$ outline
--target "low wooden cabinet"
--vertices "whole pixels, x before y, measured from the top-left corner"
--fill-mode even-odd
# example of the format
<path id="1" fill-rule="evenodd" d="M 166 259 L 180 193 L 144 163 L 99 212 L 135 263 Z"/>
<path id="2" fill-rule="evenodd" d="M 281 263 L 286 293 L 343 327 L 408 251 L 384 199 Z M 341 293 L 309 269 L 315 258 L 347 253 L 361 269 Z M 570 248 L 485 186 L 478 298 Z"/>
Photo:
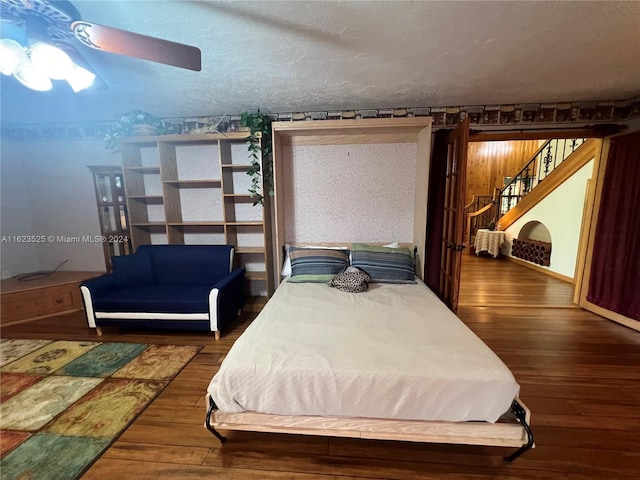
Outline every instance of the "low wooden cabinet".
<path id="1" fill-rule="evenodd" d="M 31 321 L 40 318 L 81 310 L 83 306 L 79 288 L 80 283 L 84 280 L 101 274 L 101 272 L 73 272 L 56 272 L 44 278 L 31 281 L 20 281 L 14 278 L 2 280 L 0 303 L 1 312 L 0 323 L 4 326 Z"/>

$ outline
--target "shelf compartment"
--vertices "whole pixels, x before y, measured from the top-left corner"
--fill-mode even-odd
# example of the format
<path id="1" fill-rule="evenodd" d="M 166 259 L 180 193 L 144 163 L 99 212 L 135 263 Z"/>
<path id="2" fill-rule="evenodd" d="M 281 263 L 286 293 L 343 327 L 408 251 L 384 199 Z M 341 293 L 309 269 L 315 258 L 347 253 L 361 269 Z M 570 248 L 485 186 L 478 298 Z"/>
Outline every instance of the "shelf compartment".
<path id="1" fill-rule="evenodd" d="M 130 195 L 128 198 L 131 200 L 133 200 L 141 202 L 148 204 L 163 204 L 163 196 L 161 195 Z"/>
<path id="2" fill-rule="evenodd" d="M 221 179 L 210 179 L 208 180 L 165 180 L 163 183 L 180 188 L 221 188 Z"/>
<path id="3" fill-rule="evenodd" d="M 265 271 L 246 271 L 245 274 L 245 278 L 249 280 L 266 280 L 267 278 L 267 272 Z"/>
<path id="4" fill-rule="evenodd" d="M 165 222 L 141 222 L 137 223 L 132 223 L 131 225 L 132 227 L 143 228 L 166 228 L 166 226 Z"/>
<path id="5" fill-rule="evenodd" d="M 254 197 L 249 194 L 224 193 L 224 198 L 227 198 L 235 200 L 244 201 L 253 201 Z"/>
<path id="6" fill-rule="evenodd" d="M 153 240 L 160 235 L 163 239 L 166 239 L 167 230 L 164 222 L 140 222 L 136 223 L 132 223 L 130 227 L 131 237 L 134 248 L 135 250 L 139 245 L 157 243 Z M 166 243 L 166 240 L 162 241 Z"/>
<path id="7" fill-rule="evenodd" d="M 265 248 L 263 247 L 236 247 L 235 249 L 235 253 L 238 254 L 264 254 L 265 252 Z"/>
<path id="8" fill-rule="evenodd" d="M 204 227 L 213 226 L 224 227 L 225 223 L 221 221 L 194 221 L 190 222 L 168 222 L 167 224 L 170 226 L 195 227 Z"/>
<path id="9" fill-rule="evenodd" d="M 160 167 L 152 166 L 139 166 L 137 167 L 125 167 L 124 170 L 127 171 L 139 173 L 144 174 L 160 174 Z"/>
<path id="10" fill-rule="evenodd" d="M 264 223 L 263 221 L 246 221 L 242 222 L 227 222 L 226 225 L 229 226 L 234 226 L 238 227 L 247 226 L 261 227 L 265 224 Z"/>
<path id="11" fill-rule="evenodd" d="M 174 222 L 168 224 L 168 228 L 169 242 L 175 244 L 226 244 L 225 237 L 223 222 L 209 222 L 203 221 L 201 222 Z"/>
<path id="12" fill-rule="evenodd" d="M 223 164 L 220 166 L 224 169 L 239 170 L 247 170 L 253 166 L 250 164 Z"/>

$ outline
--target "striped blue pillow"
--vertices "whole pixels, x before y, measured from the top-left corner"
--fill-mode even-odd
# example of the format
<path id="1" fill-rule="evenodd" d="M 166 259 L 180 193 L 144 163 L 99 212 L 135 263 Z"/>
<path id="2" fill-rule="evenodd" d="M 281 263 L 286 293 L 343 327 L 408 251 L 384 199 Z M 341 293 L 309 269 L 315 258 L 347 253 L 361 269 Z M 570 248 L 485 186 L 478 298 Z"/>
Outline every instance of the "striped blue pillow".
<path id="1" fill-rule="evenodd" d="M 386 283 L 416 283 L 415 278 L 415 261 L 413 252 L 406 248 L 393 248 L 354 244 L 351 251 L 351 265 L 356 267 L 367 273 L 371 278 L 371 282 Z"/>
<path id="2" fill-rule="evenodd" d="M 344 270 L 349 265 L 349 253 L 346 249 L 312 248 L 298 248 L 293 246 L 289 248 L 289 257 L 291 261 L 292 274 L 288 281 L 294 283 L 326 283 L 336 274 Z"/>

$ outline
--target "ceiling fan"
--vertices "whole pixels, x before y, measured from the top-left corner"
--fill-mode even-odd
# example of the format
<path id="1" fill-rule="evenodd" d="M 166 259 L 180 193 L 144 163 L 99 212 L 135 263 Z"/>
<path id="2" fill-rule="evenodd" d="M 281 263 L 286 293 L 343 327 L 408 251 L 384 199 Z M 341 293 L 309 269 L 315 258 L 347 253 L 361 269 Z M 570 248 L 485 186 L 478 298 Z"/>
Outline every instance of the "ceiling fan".
<path id="1" fill-rule="evenodd" d="M 0 45 L 0 71 L 5 74 L 12 75 L 28 87 L 37 90 L 47 90 L 51 88 L 50 79 L 66 79 L 75 91 L 81 90 L 83 85 L 90 84 L 89 75 L 94 76 L 74 45 L 79 44 L 98 50 L 147 60 L 196 71 L 201 71 L 201 51 L 196 47 L 97 24 L 83 20 L 77 9 L 68 1 L 26 0 L 0 0 L 0 19 L 2 27 Z M 85 80 L 73 82 L 74 74 L 62 72 L 62 64 L 66 65 L 69 72 L 73 71 Z M 64 57 L 68 57 L 75 66 L 74 70 Z M 43 71 L 49 76 L 45 79 L 42 75 Z"/>

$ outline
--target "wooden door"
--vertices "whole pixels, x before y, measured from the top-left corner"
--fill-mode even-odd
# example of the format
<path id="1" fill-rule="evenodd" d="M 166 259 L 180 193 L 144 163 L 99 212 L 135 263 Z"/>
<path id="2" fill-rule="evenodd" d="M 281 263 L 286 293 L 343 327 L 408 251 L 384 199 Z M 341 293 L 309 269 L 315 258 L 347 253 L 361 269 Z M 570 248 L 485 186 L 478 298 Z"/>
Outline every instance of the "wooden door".
<path id="1" fill-rule="evenodd" d="M 453 312 L 457 312 L 461 263 L 463 246 L 465 190 L 466 184 L 467 152 L 469 133 L 469 121 L 466 117 L 449 135 L 447 141 L 448 142 L 443 226 L 440 278 L 440 295 L 442 299 Z"/>

